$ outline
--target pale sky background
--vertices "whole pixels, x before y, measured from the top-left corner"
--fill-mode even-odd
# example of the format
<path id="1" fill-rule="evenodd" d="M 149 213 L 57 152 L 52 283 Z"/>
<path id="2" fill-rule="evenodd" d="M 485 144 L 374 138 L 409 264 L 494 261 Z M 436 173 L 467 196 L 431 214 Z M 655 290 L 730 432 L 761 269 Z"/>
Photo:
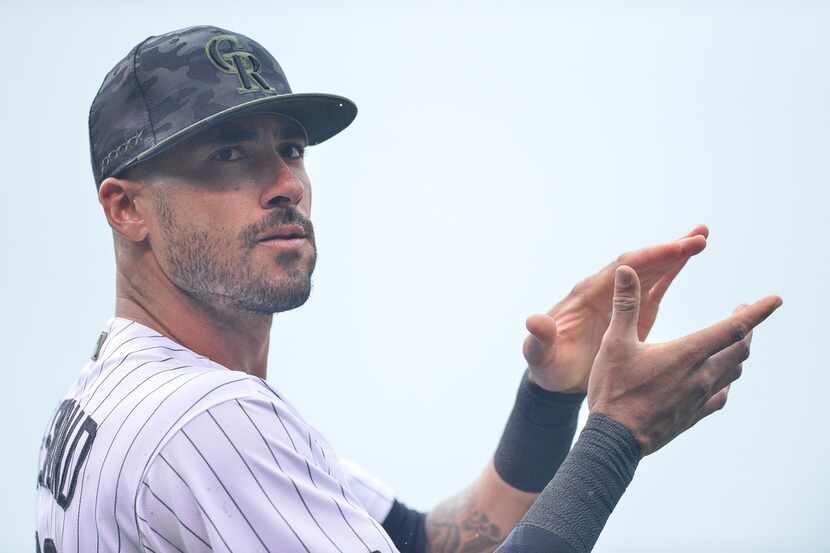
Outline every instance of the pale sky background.
<path id="1" fill-rule="evenodd" d="M 561 4 L 418 4 L 400 10 L 385 3 L 147 1 L 140 4 L 0 1 L 4 46 L 1 97 L 3 312 L 1 333 L 7 379 L 0 408 L 4 441 L 0 551 L 33 551 L 37 447 L 52 411 L 91 352 L 104 321 L 113 314 L 114 266 L 110 233 L 97 202 L 89 162 L 86 121 L 89 105 L 106 72 L 137 43 L 150 35 L 196 24 L 211 24 L 250 35 L 278 58 L 295 91 L 324 91 L 347 95 L 359 105 L 358 119 L 344 134 L 307 152 L 319 255 L 312 296 L 305 306 L 274 318 L 269 378 L 339 450 L 393 487 L 403 501 L 424 510 L 472 482 L 493 452 L 524 368 L 521 350 L 526 315 L 548 309 L 579 281 L 627 250 L 671 239 L 704 222 L 712 229 L 708 249 L 688 265 L 670 290 L 650 340 L 672 339 L 719 320 L 740 304 L 777 292 L 785 305 L 755 333 L 750 359 L 725 408 L 643 461 L 595 548 L 595 552 L 828 551 L 828 437 L 826 337 L 830 273 L 828 195 L 830 8 L 819 2 L 692 2 Z"/>

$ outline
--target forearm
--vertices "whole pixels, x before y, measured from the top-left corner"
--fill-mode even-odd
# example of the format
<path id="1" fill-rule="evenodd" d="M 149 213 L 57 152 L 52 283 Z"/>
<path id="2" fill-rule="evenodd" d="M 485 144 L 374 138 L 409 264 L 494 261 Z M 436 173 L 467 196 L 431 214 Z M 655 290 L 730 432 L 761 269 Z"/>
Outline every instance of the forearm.
<path id="1" fill-rule="evenodd" d="M 549 392 L 530 382 L 525 374 L 519 387 L 513 408 L 494 456 L 478 479 L 470 488 L 437 506 L 427 517 L 426 526 L 427 549 L 432 553 L 465 552 L 492 552 L 522 517 L 554 475 L 569 451 L 576 428 L 578 414 L 584 395 Z"/>
<path id="2" fill-rule="evenodd" d="M 426 540 L 428 553 L 488 553 L 493 551 L 505 538 L 533 503 L 538 494 L 518 490 L 503 482 L 490 461 L 480 477 L 472 486 L 455 496 L 441 503 L 426 515 Z"/>

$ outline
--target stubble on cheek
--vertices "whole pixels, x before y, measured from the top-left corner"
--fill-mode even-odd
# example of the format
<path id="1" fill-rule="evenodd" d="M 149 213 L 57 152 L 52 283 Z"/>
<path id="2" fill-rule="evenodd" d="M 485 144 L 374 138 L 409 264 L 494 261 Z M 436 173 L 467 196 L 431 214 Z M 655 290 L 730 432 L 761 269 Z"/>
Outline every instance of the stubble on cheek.
<path id="1" fill-rule="evenodd" d="M 309 233 L 312 254 L 308 256 L 308 249 L 271 252 L 262 251 L 253 238 L 250 227 L 234 234 L 225 228 L 197 225 L 195 220 L 181 221 L 168 204 L 162 200 L 159 210 L 159 219 L 166 244 L 163 254 L 170 278 L 179 289 L 192 298 L 211 305 L 226 304 L 248 311 L 270 314 L 295 308 L 304 303 L 310 294 L 310 276 L 316 263 L 316 249 L 312 229 Z M 266 258 L 269 252 L 273 259 Z"/>

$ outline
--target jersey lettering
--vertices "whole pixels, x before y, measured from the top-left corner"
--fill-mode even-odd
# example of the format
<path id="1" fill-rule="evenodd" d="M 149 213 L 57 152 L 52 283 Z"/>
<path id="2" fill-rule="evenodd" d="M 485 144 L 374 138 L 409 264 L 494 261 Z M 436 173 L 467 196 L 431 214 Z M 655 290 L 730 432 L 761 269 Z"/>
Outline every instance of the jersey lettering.
<path id="1" fill-rule="evenodd" d="M 45 442 L 46 453 L 43 457 L 38 476 L 38 484 L 50 490 L 57 503 L 65 511 L 70 504 L 74 495 L 79 472 L 86 459 L 95 437 L 98 425 L 91 417 L 87 416 L 74 399 L 68 399 L 63 401 L 59 407 Z"/>

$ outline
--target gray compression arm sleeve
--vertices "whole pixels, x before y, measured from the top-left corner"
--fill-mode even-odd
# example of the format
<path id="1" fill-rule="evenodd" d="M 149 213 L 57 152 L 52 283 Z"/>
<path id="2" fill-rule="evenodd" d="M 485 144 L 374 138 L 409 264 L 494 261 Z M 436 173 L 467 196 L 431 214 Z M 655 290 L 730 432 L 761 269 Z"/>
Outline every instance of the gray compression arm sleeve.
<path id="1" fill-rule="evenodd" d="M 576 443 L 556 474 L 496 553 L 583 553 L 591 551 L 609 516 L 632 479 L 641 455 L 639 443 L 625 426 L 611 418 L 600 414 L 591 414 Z"/>

